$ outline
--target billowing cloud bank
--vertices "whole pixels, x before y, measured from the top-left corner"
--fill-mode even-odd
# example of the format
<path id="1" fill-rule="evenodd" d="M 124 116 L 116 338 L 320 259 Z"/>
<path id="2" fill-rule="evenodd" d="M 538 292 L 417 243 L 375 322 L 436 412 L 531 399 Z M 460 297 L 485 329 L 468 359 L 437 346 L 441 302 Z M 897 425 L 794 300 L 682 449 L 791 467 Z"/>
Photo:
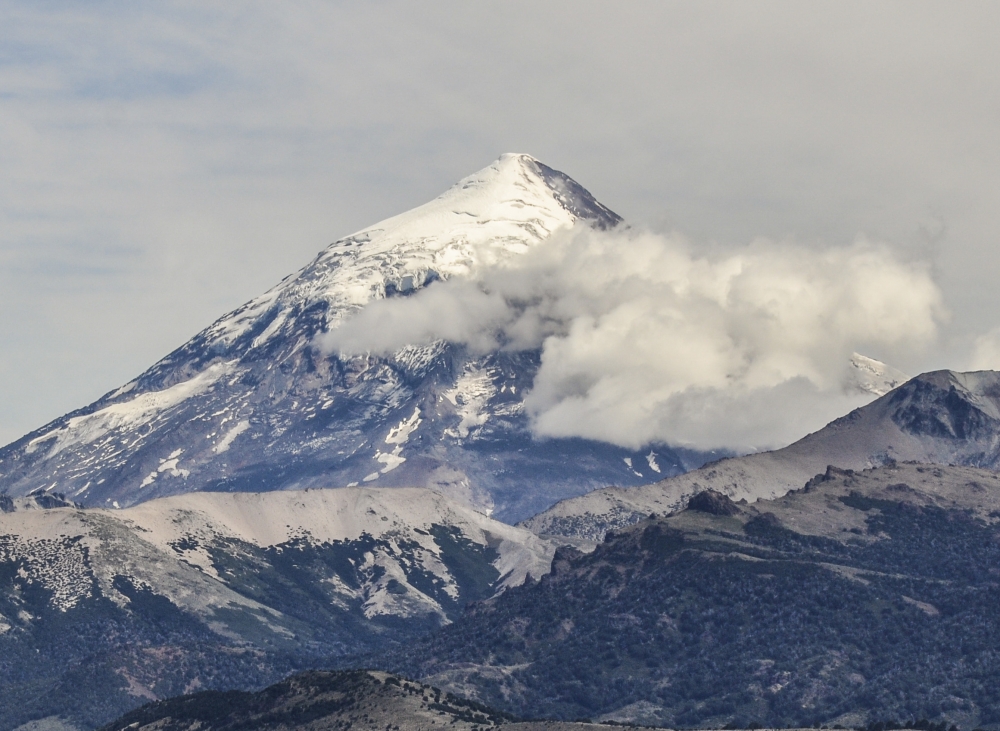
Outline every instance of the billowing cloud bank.
<path id="1" fill-rule="evenodd" d="M 943 311 L 941 295 L 925 263 L 900 260 L 887 246 L 861 241 L 851 246 L 819 250 L 760 241 L 737 253 L 711 257 L 697 254 L 684 239 L 626 230 L 603 233 L 581 228 L 547 241 L 545 245 L 500 267 L 430 286 L 409 297 L 374 301 L 324 337 L 322 348 L 344 354 L 388 354 L 402 346 L 446 339 L 484 352 L 494 348 L 542 349 L 542 365 L 525 403 L 538 436 L 582 436 L 633 447 L 657 441 L 700 448 L 760 449 L 788 443 L 869 399 L 845 393 L 843 385 L 851 352 L 898 353 L 924 347 L 934 339 Z"/>

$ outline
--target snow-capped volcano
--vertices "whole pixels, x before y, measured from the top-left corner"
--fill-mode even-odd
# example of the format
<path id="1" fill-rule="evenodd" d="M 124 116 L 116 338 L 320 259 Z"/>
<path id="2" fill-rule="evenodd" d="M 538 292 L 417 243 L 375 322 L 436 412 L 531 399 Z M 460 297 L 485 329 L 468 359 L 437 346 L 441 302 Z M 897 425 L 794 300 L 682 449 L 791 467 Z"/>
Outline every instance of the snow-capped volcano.
<path id="1" fill-rule="evenodd" d="M 471 353 L 463 346 L 440 341 L 425 347 L 404 347 L 385 357 L 340 357 L 319 352 L 315 339 L 375 298 L 406 296 L 435 280 L 471 274 L 529 250 L 557 231 L 582 223 L 606 230 L 622 221 L 570 178 L 526 155 L 504 155 L 490 166 L 466 178 L 431 202 L 336 241 L 297 274 L 222 318 L 134 380 L 92 404 L 54 421 L 0 451 L 0 492 L 21 496 L 36 491 L 57 491 L 86 506 L 123 507 L 157 497 L 202 490 L 249 491 L 299 488 L 314 485 L 429 486 L 507 520 L 523 519 L 558 500 L 609 484 L 637 485 L 680 472 L 703 461 L 698 454 L 682 456 L 666 447 L 636 451 L 579 439 L 533 440 L 521 400 L 539 367 L 540 351 Z"/>

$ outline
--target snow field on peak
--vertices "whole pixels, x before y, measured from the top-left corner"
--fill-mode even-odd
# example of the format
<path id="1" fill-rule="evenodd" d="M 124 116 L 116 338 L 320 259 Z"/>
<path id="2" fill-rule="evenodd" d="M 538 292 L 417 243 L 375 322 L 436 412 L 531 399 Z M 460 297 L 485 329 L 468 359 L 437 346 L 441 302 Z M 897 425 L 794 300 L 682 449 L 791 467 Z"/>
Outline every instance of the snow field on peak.
<path id="1" fill-rule="evenodd" d="M 854 390 L 877 396 L 882 396 L 911 378 L 901 371 L 880 361 L 865 356 L 858 353 L 853 353 L 850 359 L 851 368 L 845 388 L 849 391 Z"/>
<path id="2" fill-rule="evenodd" d="M 209 341 L 230 345 L 276 307 L 278 311 L 266 328 L 253 340 L 252 347 L 259 347 L 286 326 L 292 307 L 319 302 L 327 303 L 327 329 L 334 329 L 342 319 L 371 301 L 397 292 L 405 294 L 442 277 L 468 275 L 484 267 L 492 267 L 536 245 L 558 229 L 572 226 L 577 218 L 559 202 L 529 156 L 508 153 L 484 169 L 465 178 L 428 203 L 370 226 L 329 245 L 312 263 L 265 294 L 219 320 L 205 333 Z"/>

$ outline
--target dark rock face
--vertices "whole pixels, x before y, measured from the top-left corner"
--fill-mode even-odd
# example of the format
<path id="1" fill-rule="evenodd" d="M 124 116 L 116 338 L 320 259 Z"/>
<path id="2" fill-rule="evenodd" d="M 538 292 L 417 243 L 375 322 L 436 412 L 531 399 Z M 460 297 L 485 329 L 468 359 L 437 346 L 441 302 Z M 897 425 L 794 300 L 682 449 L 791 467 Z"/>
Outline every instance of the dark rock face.
<path id="1" fill-rule="evenodd" d="M 623 223 L 622 218 L 599 202 L 581 185 L 565 174 L 535 160 L 538 171 L 562 206 L 576 217 L 585 220 L 591 221 L 595 227 L 604 230 L 610 229 Z"/>
<path id="2" fill-rule="evenodd" d="M 896 407 L 890 417 L 904 431 L 911 434 L 946 439 L 975 441 L 1000 434 L 1000 420 L 983 411 L 983 405 L 970 399 L 968 393 L 951 384 L 946 388 L 932 381 L 915 379 L 899 389 L 890 397 Z M 996 396 L 991 389 L 983 394 L 992 401 Z"/>
<path id="3" fill-rule="evenodd" d="M 698 511 L 721 516 L 730 515 L 734 515 L 740 512 L 739 509 L 729 497 L 723 494 L 713 490 L 706 490 L 695 495 L 689 500 L 687 508 L 690 510 Z"/>
<path id="4" fill-rule="evenodd" d="M 854 474 L 853 470 L 839 468 L 833 465 L 828 465 L 824 473 L 818 474 L 805 483 L 803 490 L 807 491 L 826 482 L 840 478 L 849 477 Z"/>

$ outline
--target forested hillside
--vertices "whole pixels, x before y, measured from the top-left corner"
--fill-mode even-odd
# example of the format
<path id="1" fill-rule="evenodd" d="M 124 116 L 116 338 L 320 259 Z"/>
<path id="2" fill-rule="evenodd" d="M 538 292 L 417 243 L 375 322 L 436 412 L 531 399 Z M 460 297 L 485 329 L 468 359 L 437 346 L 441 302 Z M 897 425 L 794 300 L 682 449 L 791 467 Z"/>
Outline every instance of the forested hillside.
<path id="1" fill-rule="evenodd" d="M 857 725 L 884 718 L 945 720 L 965 728 L 1000 722 L 1000 481 L 995 473 L 968 468 L 896 465 L 856 474 L 832 469 L 780 500 L 736 504 L 718 493 L 702 492 L 685 511 L 667 518 L 654 517 L 609 538 L 591 555 L 560 549 L 550 575 L 476 606 L 466 618 L 407 649 L 379 659 L 384 666 L 474 694 L 481 700 L 522 715 L 622 719 L 668 726 Z"/>

